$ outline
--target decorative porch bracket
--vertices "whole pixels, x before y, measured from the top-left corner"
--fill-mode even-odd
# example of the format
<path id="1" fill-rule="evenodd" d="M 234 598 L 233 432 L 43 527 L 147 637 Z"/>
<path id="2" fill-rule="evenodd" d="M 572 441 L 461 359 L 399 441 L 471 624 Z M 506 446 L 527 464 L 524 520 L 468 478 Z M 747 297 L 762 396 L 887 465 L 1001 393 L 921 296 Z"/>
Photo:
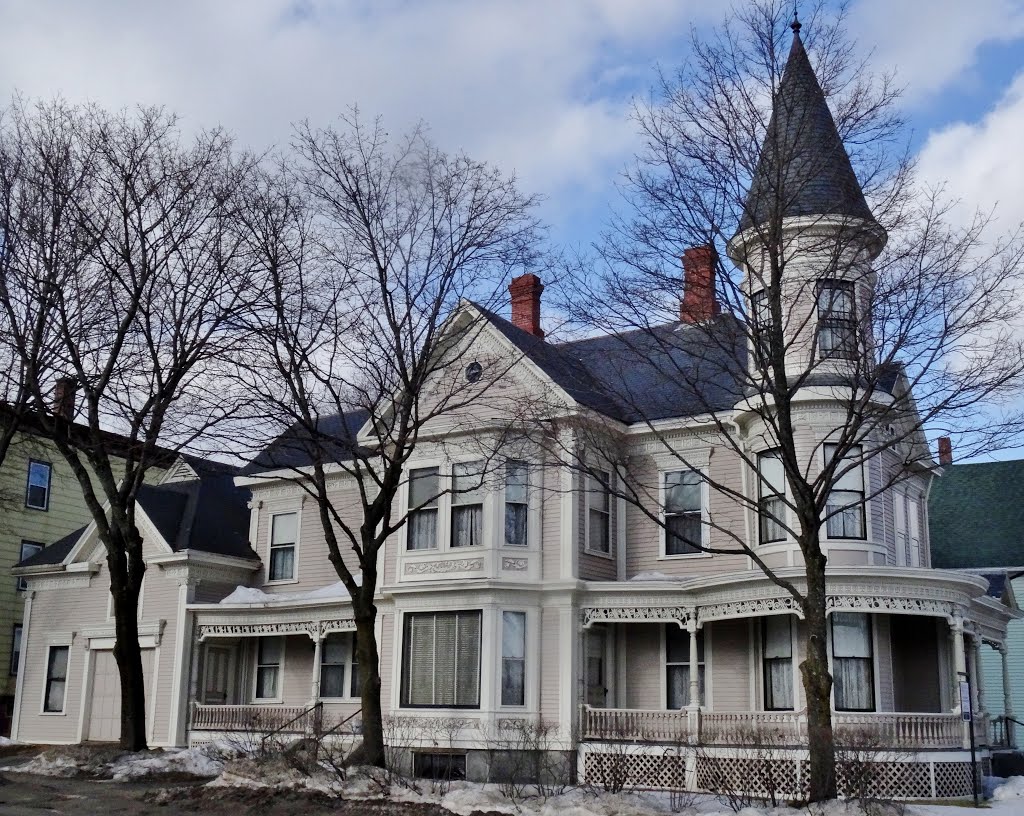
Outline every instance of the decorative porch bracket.
<path id="1" fill-rule="evenodd" d="M 256 623 L 237 623 L 201 624 L 197 626 L 198 638 L 201 642 L 214 637 L 247 637 L 291 635 L 305 635 L 317 642 L 327 634 L 333 632 L 356 631 L 354 618 L 339 618 L 316 621 L 299 621 Z"/>
<path id="2" fill-rule="evenodd" d="M 691 621 L 696 621 L 696 610 L 690 607 L 672 606 L 656 606 L 644 607 L 635 606 L 631 607 L 586 607 L 581 610 L 582 628 L 589 628 L 592 624 L 617 622 L 624 623 L 630 622 L 641 623 L 674 623 L 683 628 Z"/>

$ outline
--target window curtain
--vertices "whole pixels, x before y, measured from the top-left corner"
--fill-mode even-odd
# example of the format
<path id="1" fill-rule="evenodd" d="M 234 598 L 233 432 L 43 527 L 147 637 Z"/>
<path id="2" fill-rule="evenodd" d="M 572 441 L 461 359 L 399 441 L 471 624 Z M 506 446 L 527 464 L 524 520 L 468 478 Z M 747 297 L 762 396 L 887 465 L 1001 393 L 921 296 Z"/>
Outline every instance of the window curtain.
<path id="1" fill-rule="evenodd" d="M 867 614 L 858 613 L 836 612 L 831 615 L 833 663 L 833 672 L 836 710 L 869 711 L 874 710 L 873 667 L 873 657 L 870 620 Z"/>
<path id="2" fill-rule="evenodd" d="M 452 506 L 452 547 L 482 546 L 483 540 L 482 531 L 483 511 L 482 505 Z"/>

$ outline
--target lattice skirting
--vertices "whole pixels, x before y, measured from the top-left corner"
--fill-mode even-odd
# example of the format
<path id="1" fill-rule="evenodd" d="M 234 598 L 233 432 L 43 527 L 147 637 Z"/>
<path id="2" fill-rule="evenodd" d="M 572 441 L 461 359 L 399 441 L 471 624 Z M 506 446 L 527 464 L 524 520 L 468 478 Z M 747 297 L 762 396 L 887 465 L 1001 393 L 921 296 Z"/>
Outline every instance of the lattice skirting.
<path id="1" fill-rule="evenodd" d="M 655 790 L 693 790 L 717 792 L 733 791 L 766 798 L 772 795 L 782 799 L 801 799 L 807 792 L 809 766 L 805 752 L 777 749 L 761 755 L 735 750 L 696 749 L 684 746 L 671 748 L 619 743 L 591 743 L 581 745 L 579 771 L 582 781 L 607 787 Z M 841 795 L 854 796 L 865 795 L 897 799 L 965 797 L 972 793 L 971 764 L 957 752 L 949 752 L 947 760 L 940 754 L 892 758 L 865 758 L 840 763 L 838 785 Z M 983 774 L 987 757 L 979 763 Z"/>

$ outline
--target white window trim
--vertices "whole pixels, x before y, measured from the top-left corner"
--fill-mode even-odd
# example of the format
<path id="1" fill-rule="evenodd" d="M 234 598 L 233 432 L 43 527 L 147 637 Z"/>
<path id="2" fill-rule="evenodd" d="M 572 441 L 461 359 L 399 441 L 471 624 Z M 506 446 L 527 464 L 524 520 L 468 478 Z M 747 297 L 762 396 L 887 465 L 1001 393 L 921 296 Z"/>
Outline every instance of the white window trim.
<path id="1" fill-rule="evenodd" d="M 516 459 L 511 461 L 523 462 L 527 468 L 527 518 L 526 541 L 525 545 L 512 545 L 505 542 L 505 513 L 507 505 L 505 498 L 505 492 L 507 473 L 507 468 L 503 466 L 500 489 L 493 492 L 498 494 L 499 508 L 495 514 L 497 521 L 495 538 L 498 547 L 511 552 L 525 552 L 534 550 L 537 537 L 534 528 L 533 520 L 536 502 L 532 501 L 533 493 L 538 486 L 534 484 L 535 471 L 539 469 L 539 465 L 528 459 Z M 487 518 L 487 511 L 485 502 L 485 525 Z"/>
<path id="2" fill-rule="evenodd" d="M 299 582 L 299 566 L 302 514 L 301 507 L 293 509 L 282 509 L 268 514 L 266 576 L 264 585 L 268 586 L 294 584 Z M 293 576 L 289 579 L 270 579 L 274 518 L 290 514 L 294 514 L 296 518 L 296 524 L 295 541 L 293 547 Z"/>
<path id="3" fill-rule="evenodd" d="M 415 551 L 410 552 L 434 552 L 438 551 L 461 552 L 477 552 L 491 548 L 487 545 L 494 537 L 491 522 L 494 517 L 493 506 L 496 492 L 488 481 L 486 472 L 489 464 L 487 459 L 478 456 L 454 458 L 448 461 L 445 466 L 439 467 L 439 486 L 443 494 L 438 497 L 438 516 L 442 514 L 442 504 L 446 505 L 446 517 L 439 532 L 438 545 L 437 550 Z M 454 507 L 458 506 L 455 500 L 454 490 L 455 466 L 460 465 L 478 464 L 483 466 L 483 483 L 480 488 L 481 524 L 481 544 L 459 547 L 452 546 L 452 524 Z"/>
<path id="4" fill-rule="evenodd" d="M 704 700 L 700 707 L 704 712 L 714 712 L 714 704 L 712 682 L 712 661 L 711 632 L 710 621 L 697 630 L 703 636 L 705 677 Z M 667 648 L 666 625 L 678 625 L 672 622 L 660 624 L 659 632 L 660 646 L 660 689 L 661 709 L 667 711 L 685 711 L 685 709 L 669 709 L 667 698 Z M 680 631 L 688 631 L 684 625 Z"/>
<path id="5" fill-rule="evenodd" d="M 877 627 L 877 614 L 869 612 L 857 612 L 868 616 L 872 651 L 873 709 L 869 711 L 863 711 L 837 710 L 835 703 L 835 684 L 833 683 L 830 693 L 830 706 L 832 713 L 848 714 L 861 714 L 884 713 L 880 710 L 881 696 L 879 654 L 879 643 Z M 845 612 L 858 610 L 845 610 L 841 609 L 829 611 L 826 618 L 826 649 L 828 668 L 830 676 L 833 672 L 832 624 L 830 619 L 833 611 Z"/>
<path id="6" fill-rule="evenodd" d="M 829 541 L 870 543 L 872 539 L 870 504 L 867 497 L 869 480 L 865 460 L 861 460 L 857 467 L 860 471 L 862 500 L 858 506 L 862 515 L 863 536 L 858 538 L 840 537 L 831 537 L 828 533 L 828 519 L 824 520 L 821 525 L 821 536 L 823 540 Z M 827 453 L 826 446 L 836 444 L 826 440 L 822 444 L 823 467 L 827 462 Z M 858 448 L 862 451 L 857 455 L 863 458 L 863 445 L 855 445 L 851 448 Z"/>
<path id="7" fill-rule="evenodd" d="M 536 651 L 536 645 L 534 641 L 531 610 L 525 608 L 507 607 L 499 607 L 496 611 L 496 621 L 498 632 L 498 636 L 496 640 L 496 664 L 494 690 L 494 698 L 499 709 L 513 711 L 531 710 L 533 699 L 531 677 L 531 660 L 530 655 Z M 504 704 L 502 700 L 503 648 L 503 616 L 505 612 L 521 613 L 525 616 L 524 625 L 524 704 Z"/>
<path id="8" fill-rule="evenodd" d="M 758 624 L 752 629 L 758 646 L 756 653 L 757 661 L 756 673 L 758 678 L 757 683 L 760 693 L 759 710 L 764 711 L 775 712 L 800 711 L 798 692 L 802 682 L 799 667 L 800 662 L 798 649 L 800 644 L 798 633 L 799 619 L 794 615 L 788 613 L 784 615 L 768 615 L 750 619 Z M 791 668 L 793 688 L 793 707 L 789 709 L 766 709 L 767 689 L 765 679 L 764 622 L 773 617 L 788 617 L 790 621 L 791 647 Z"/>
<path id="9" fill-rule="evenodd" d="M 320 693 L 317 699 L 330 702 L 359 700 L 360 696 L 351 694 L 352 674 L 352 668 L 355 663 L 355 631 L 345 631 L 343 632 L 328 632 L 325 636 L 320 651 L 320 664 L 316 667 L 318 686 L 322 688 L 322 669 L 324 664 L 325 642 L 328 636 L 344 635 L 348 637 L 350 645 L 344 666 L 344 679 L 343 688 L 344 694 L 340 696 L 330 696 Z"/>
<path id="10" fill-rule="evenodd" d="M 704 551 L 689 553 L 667 554 L 667 542 L 668 534 L 665 507 L 666 502 L 665 489 L 667 473 L 680 472 L 688 470 L 699 473 L 701 477 L 701 505 L 700 509 L 701 529 L 701 544 L 705 547 L 710 546 L 710 529 L 707 523 L 710 513 L 710 492 L 706 468 L 701 467 L 691 468 L 681 466 L 677 468 L 668 468 L 659 472 L 659 502 L 661 523 L 659 553 L 657 560 L 683 560 L 699 558 L 711 558 L 715 554 Z"/>
<path id="11" fill-rule="evenodd" d="M 760 467 L 761 457 L 770 454 L 779 454 L 782 449 L 769 447 L 762 450 L 752 452 L 755 458 L 755 464 L 753 476 L 754 510 L 754 537 L 755 547 L 759 549 L 784 545 L 790 545 L 794 543 L 789 530 L 784 528 L 789 528 L 790 497 L 788 480 L 783 472 L 783 491 L 779 495 L 783 500 L 783 516 L 779 521 L 784 529 L 782 538 L 765 541 L 761 541 L 761 527 L 762 523 L 760 505 L 762 498 L 762 491 L 766 484 L 761 474 Z M 781 460 L 781 456 L 775 457 Z"/>
<path id="12" fill-rule="evenodd" d="M 398 666 L 398 682 L 392 682 L 392 711 L 413 711 L 426 712 L 425 717 L 436 716 L 444 712 L 485 712 L 489 703 L 486 699 L 488 667 L 492 661 L 494 638 L 493 607 L 482 604 L 468 604 L 459 596 L 453 596 L 455 603 L 441 604 L 429 607 L 418 607 L 402 610 L 395 617 L 397 629 L 393 651 L 393 666 Z M 444 613 L 480 613 L 480 639 L 478 661 L 478 704 L 474 706 L 423 706 L 403 705 L 403 685 L 406 666 L 404 661 L 406 628 L 409 616 Z M 488 630 L 491 634 L 490 643 L 487 636 Z"/>
<path id="13" fill-rule="evenodd" d="M 583 491 L 585 496 L 584 507 L 584 553 L 610 560 L 615 560 L 619 542 L 616 539 L 616 526 L 613 522 L 613 509 L 615 505 L 615 496 L 613 486 L 615 479 L 615 473 L 611 470 L 602 470 L 598 472 L 607 473 L 609 477 L 607 491 L 609 502 L 608 513 L 608 540 L 609 548 L 607 552 L 591 547 L 591 529 L 590 520 L 591 500 L 595 492 L 590 490 L 590 483 L 593 473 L 588 470 L 583 473 Z"/>
<path id="14" fill-rule="evenodd" d="M 44 657 L 42 687 L 39 712 L 40 716 L 67 716 L 68 691 L 71 680 L 72 652 L 72 643 L 69 639 L 52 641 L 47 646 Z M 47 688 L 49 679 L 49 670 L 50 654 L 53 648 L 67 648 L 68 654 L 65 677 L 64 694 L 62 700 L 62 705 L 60 711 L 46 711 Z M 25 635 L 23 630 L 22 639 L 22 650 L 24 653 Z"/>
<path id="15" fill-rule="evenodd" d="M 251 699 L 254 705 L 265 705 L 282 704 L 284 700 L 283 692 L 286 655 L 286 635 L 268 635 L 255 638 L 255 647 L 253 651 L 252 661 L 253 669 L 252 674 Z M 278 666 L 278 695 L 272 698 L 266 697 L 257 697 L 259 658 L 259 641 L 262 637 L 279 639 L 281 644 L 280 655 Z"/>
<path id="16" fill-rule="evenodd" d="M 450 514 L 446 506 L 449 496 L 443 492 L 437 498 L 437 523 L 436 538 L 437 546 L 433 548 L 412 550 L 408 549 L 411 512 L 409 505 L 410 497 L 410 479 L 413 471 L 430 468 L 438 468 L 438 486 L 440 491 L 445 478 L 451 479 L 451 465 L 440 458 L 428 458 L 407 463 L 403 473 L 403 477 L 399 492 L 400 507 L 405 520 L 401 528 L 399 538 L 399 558 L 414 557 L 412 558 L 434 555 L 448 550 L 447 540 L 450 535 Z M 472 548 L 455 548 L 459 549 L 474 549 Z"/>

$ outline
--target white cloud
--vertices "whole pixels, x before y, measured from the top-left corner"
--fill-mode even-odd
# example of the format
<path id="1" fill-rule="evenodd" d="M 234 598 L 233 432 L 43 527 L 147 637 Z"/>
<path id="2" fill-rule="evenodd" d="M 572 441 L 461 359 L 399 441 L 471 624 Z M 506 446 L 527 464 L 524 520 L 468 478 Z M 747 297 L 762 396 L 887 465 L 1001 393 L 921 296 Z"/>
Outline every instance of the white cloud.
<path id="1" fill-rule="evenodd" d="M 996 206 L 997 228 L 1003 233 L 1024 222 L 1024 198 L 1021 194 L 1021 181 L 1024 177 L 1024 153 L 1021 149 L 1021 135 L 1024 131 L 1024 71 L 1016 77 L 995 107 L 976 123 L 956 122 L 930 134 L 918 157 L 921 179 L 933 185 L 945 183 L 948 195 L 962 200 L 965 216 L 977 208 L 987 211 Z"/>

